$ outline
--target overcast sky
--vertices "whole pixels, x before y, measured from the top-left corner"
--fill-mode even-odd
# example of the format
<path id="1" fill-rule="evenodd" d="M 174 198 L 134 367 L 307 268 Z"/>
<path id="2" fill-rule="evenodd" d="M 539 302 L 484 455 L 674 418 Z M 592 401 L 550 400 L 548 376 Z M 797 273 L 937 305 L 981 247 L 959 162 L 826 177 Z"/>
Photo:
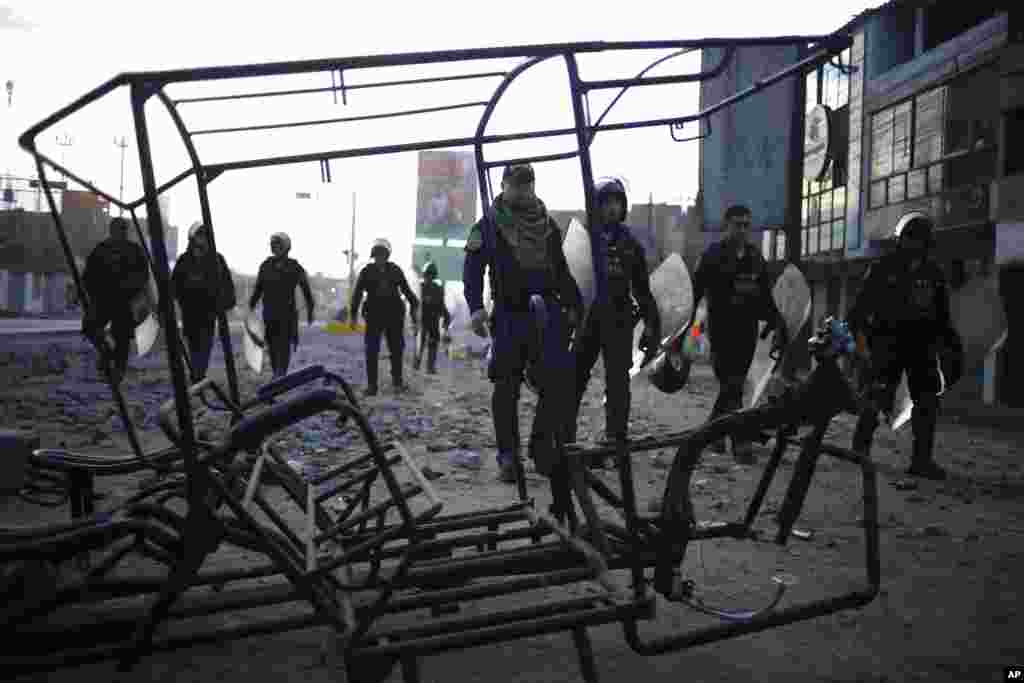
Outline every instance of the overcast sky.
<path id="1" fill-rule="evenodd" d="M 0 0 L 0 83 L 14 81 L 13 99 L 0 102 L 0 171 L 34 176 L 31 158 L 15 149 L 15 139 L 25 128 L 122 71 L 128 71 L 554 42 L 825 34 L 873 4 L 857 0 L 751 2 L 731 0 L 699 4 L 641 0 L 613 5 L 532 0 L 490 4 L 440 0 L 430 3 L 376 1 L 320 3 L 297 0 L 265 6 L 254 3 L 114 1 Z M 268 253 L 268 235 L 282 229 L 292 236 L 293 254 L 310 271 L 345 277 L 348 268 L 340 252 L 349 246 L 352 191 L 357 194 L 357 250 L 365 256 L 374 237 L 389 237 L 401 266 L 410 263 L 416 211 L 416 153 L 332 162 L 333 184 L 321 184 L 318 164 L 230 172 L 211 184 L 211 198 L 218 245 L 233 269 L 252 274 Z M 328 93 L 227 104 L 187 104 L 180 109 L 191 130 L 357 115 L 488 99 L 497 79 L 441 85 L 350 91 L 347 106 Z M 380 122 L 337 124 L 298 130 L 199 136 L 195 139 L 204 162 L 472 135 L 481 108 Z M 591 151 L 596 175 L 622 175 L 630 182 L 630 201 L 689 203 L 697 192 L 697 143 L 674 143 L 665 128 L 599 134 Z M 120 152 L 114 138 L 126 135 L 125 198 L 139 197 L 141 184 L 127 92 L 121 90 L 41 137 L 38 145 L 116 197 L 120 180 Z M 564 61 L 550 60 L 521 77 L 498 106 L 489 134 L 573 125 Z M 698 104 L 695 85 L 638 88 L 625 94 L 606 122 L 695 113 Z M 550 208 L 567 209 L 582 207 L 578 160 L 538 165 L 537 193 Z M 330 85 L 330 73 L 293 77 L 236 81 L 167 88 L 171 97 Z M 186 154 L 155 99 L 148 105 L 158 182 L 186 169 Z M 584 79 L 630 77 L 667 51 L 585 56 L 579 60 Z M 458 66 L 407 67 L 345 73 L 348 84 L 474 71 L 508 70 L 517 60 Z M 488 146 L 484 156 L 490 160 L 574 149 L 573 139 Z M 171 221 L 184 229 L 200 216 L 194 181 L 171 191 Z M 698 71 L 699 52 L 658 66 L 651 76 Z M 590 99 L 595 118 L 615 93 L 602 91 Z M 57 146 L 57 134 L 71 136 L 71 147 Z M 313 201 L 294 198 L 301 191 L 314 193 Z"/>

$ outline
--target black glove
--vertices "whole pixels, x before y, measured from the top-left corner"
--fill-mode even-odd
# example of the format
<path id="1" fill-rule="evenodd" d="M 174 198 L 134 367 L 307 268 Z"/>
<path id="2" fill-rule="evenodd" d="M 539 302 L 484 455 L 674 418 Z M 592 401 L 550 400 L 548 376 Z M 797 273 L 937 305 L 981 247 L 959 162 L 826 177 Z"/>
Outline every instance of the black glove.
<path id="1" fill-rule="evenodd" d="M 639 303 L 634 300 L 631 300 L 632 308 L 632 322 L 634 327 L 640 322 L 642 321 L 642 312 Z"/>

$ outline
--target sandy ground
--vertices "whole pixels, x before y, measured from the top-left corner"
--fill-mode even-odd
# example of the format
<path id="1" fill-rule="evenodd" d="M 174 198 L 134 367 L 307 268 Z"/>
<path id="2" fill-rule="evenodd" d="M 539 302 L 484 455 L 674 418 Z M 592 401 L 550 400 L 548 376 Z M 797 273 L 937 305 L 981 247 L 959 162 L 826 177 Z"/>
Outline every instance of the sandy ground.
<path id="1" fill-rule="evenodd" d="M 1024 555 L 1024 476 L 1021 459 L 1022 434 L 948 423 L 940 425 L 936 459 L 951 471 L 951 480 L 905 488 L 902 473 L 911 446 L 909 433 L 879 433 L 873 454 L 879 466 L 882 575 L 882 594 L 867 607 L 659 657 L 642 657 L 629 649 L 617 625 L 590 629 L 601 681 L 997 681 L 1006 665 L 1024 662 L 1021 566 Z M 496 481 L 489 387 L 479 361 L 442 361 L 435 377 L 407 370 L 412 393 L 394 398 L 387 387 L 387 362 L 381 363 L 382 395 L 367 401 L 372 426 L 384 438 L 402 438 L 420 462 L 441 475 L 433 482 L 445 502 L 445 513 L 493 507 L 514 502 L 514 489 Z M 798 526 L 810 536 L 781 548 L 769 543 L 709 543 L 693 549 L 685 570 L 708 595 L 734 607 L 759 598 L 772 575 L 784 570 L 800 579 L 785 600 L 799 601 L 845 593 L 863 578 L 864 550 L 859 524 L 860 476 L 848 465 L 823 460 Z M 92 354 L 74 335 L 33 342 L 28 337 L 5 340 L 0 361 L 0 425 L 34 429 L 45 445 L 95 453 L 116 453 L 125 443 L 106 388 L 97 378 Z M 122 681 L 343 681 L 324 656 L 325 629 L 310 629 L 151 656 Z M 570 635 L 558 634 L 443 654 L 422 660 L 424 681 L 582 681 Z M 671 398 L 643 385 L 634 389 L 632 432 L 636 434 L 676 430 L 700 424 L 710 409 L 717 387 L 708 367 L 697 366 L 686 389 Z M 708 456 L 694 480 L 694 497 L 702 520 L 734 520 L 742 515 L 762 466 L 740 467 L 724 456 Z M 164 441 L 155 424 L 156 407 L 170 395 L 163 353 L 135 361 L 125 383 L 131 408 L 150 447 Z M 364 375 L 360 338 L 330 336 L 320 330 L 306 330 L 293 367 L 318 361 L 348 377 L 361 389 Z M 292 430 L 282 439 L 297 467 L 315 472 L 343 443 L 322 425 Z M 636 457 L 635 479 L 642 505 L 661 494 L 671 452 Z M 713 622 L 678 605 L 660 602 L 657 619 L 643 626 L 644 636 L 662 635 Z M 0 519 L 9 524 L 64 518 L 66 511 L 35 507 L 12 497 L 0 498 Z M 599 370 L 586 397 L 580 431 L 584 438 L 604 430 Z M 23 680 L 109 680 L 115 677 L 112 662 Z M 139 476 L 101 479 L 102 508 L 139 489 Z M 765 503 L 768 512 L 776 508 L 788 479 L 792 459 L 788 456 Z M 548 497 L 544 478 L 528 473 L 529 492 L 545 508 Z M 847 446 L 853 423 L 839 418 L 829 439 Z M 480 455 L 481 469 L 452 465 L 453 453 Z M 251 395 L 258 380 L 243 368 L 243 394 Z M 521 430 L 527 434 L 532 397 L 523 400 Z M 211 376 L 223 379 L 223 363 L 218 353 Z M 771 533 L 773 522 L 767 514 L 759 525 Z M 231 564 L 231 555 L 213 561 Z"/>

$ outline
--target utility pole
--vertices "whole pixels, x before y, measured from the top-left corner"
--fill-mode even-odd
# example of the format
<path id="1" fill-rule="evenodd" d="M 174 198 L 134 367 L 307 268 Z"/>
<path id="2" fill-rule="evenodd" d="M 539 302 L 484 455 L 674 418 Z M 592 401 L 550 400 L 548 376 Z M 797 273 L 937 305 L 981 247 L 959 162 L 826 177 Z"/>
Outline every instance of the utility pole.
<path id="1" fill-rule="evenodd" d="M 356 221 L 356 193 L 352 192 L 352 217 L 351 238 L 349 254 L 349 275 L 350 297 L 354 290 L 355 281 L 354 264 L 356 258 L 355 245 Z"/>
<path id="2" fill-rule="evenodd" d="M 114 145 L 120 148 L 121 152 L 120 175 L 120 184 L 119 199 L 123 204 L 124 180 L 124 173 L 125 151 L 128 145 L 124 136 L 122 136 L 119 141 L 115 136 Z M 123 215 L 123 208 L 119 207 L 119 216 Z"/>
<path id="3" fill-rule="evenodd" d="M 352 222 L 350 242 L 350 249 L 342 252 L 348 259 L 349 263 L 349 290 L 348 297 L 350 303 L 354 291 L 355 283 L 354 263 L 358 256 L 355 250 L 356 216 L 356 195 L 354 191 L 352 194 Z"/>
<path id="4" fill-rule="evenodd" d="M 56 144 L 64 148 L 61 154 L 61 158 L 62 166 L 66 167 L 66 149 L 73 146 L 74 142 L 73 138 L 69 134 L 65 133 L 63 137 L 57 136 L 56 139 Z M 61 172 L 66 183 L 67 177 L 65 173 Z"/>

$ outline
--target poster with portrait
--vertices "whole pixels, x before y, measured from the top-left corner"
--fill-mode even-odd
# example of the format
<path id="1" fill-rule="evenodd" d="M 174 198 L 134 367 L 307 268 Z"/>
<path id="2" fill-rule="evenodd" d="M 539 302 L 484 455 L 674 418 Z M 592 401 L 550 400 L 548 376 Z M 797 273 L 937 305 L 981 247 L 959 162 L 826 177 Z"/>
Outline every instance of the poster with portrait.
<path id="1" fill-rule="evenodd" d="M 418 181 L 416 239 L 447 240 L 465 240 L 477 217 L 477 179 L 473 152 L 447 151 L 420 151 L 418 162 Z"/>

